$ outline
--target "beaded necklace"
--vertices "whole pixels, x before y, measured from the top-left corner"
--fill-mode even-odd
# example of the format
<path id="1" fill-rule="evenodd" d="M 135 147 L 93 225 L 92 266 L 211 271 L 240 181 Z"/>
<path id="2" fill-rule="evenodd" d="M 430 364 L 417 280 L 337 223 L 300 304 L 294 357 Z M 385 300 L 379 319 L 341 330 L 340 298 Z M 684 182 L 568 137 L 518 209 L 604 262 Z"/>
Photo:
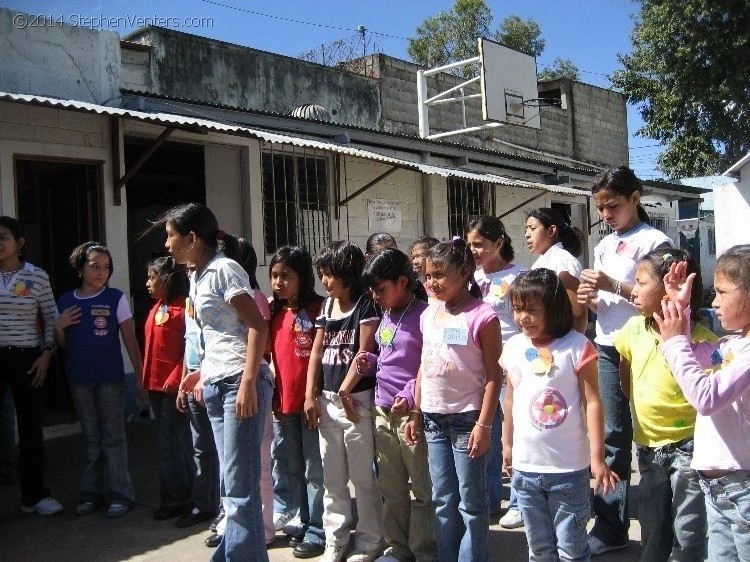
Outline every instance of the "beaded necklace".
<path id="1" fill-rule="evenodd" d="M 413 302 L 415 298 L 414 294 L 411 299 L 401 314 L 393 330 L 387 328 L 383 329 L 383 323 L 382 321 L 378 327 L 378 342 L 384 347 L 390 347 L 392 346 L 399 328 L 404 317 Z M 385 312 L 385 313 L 390 321 L 390 311 Z"/>

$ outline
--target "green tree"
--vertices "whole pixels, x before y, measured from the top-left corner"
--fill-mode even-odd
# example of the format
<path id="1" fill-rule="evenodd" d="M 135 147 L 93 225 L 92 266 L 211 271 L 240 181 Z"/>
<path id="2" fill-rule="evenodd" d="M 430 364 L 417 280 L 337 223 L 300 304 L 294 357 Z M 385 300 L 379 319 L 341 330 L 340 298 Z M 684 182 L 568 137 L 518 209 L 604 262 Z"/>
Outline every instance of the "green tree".
<path id="1" fill-rule="evenodd" d="M 541 29 L 538 23 L 534 19 L 522 20 L 518 15 L 510 15 L 501 22 L 498 32 L 496 33 L 495 40 L 506 47 L 537 57 L 544 51 L 545 45 L 545 41 L 541 36 Z"/>
<path id="2" fill-rule="evenodd" d="M 612 75 L 612 84 L 622 90 L 630 102 L 637 104 L 646 125 L 636 132 L 641 136 L 658 139 L 666 148 L 656 161 L 660 171 L 672 177 L 705 175 L 720 172 L 750 151 L 750 0 L 641 0 L 641 11 L 632 35 L 633 53 L 618 56 L 623 68 Z"/>
<path id="3" fill-rule="evenodd" d="M 538 80 L 548 80 L 560 78 L 567 78 L 573 80 L 578 80 L 580 72 L 577 66 L 569 59 L 565 59 L 558 57 L 553 61 L 553 64 L 541 71 L 538 75 Z"/>

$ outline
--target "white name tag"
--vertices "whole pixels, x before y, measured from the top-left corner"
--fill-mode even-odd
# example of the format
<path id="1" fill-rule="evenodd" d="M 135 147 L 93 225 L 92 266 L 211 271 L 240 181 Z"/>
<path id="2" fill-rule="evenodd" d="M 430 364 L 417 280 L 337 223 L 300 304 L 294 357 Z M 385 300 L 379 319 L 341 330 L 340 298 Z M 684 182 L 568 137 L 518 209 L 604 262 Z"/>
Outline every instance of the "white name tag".
<path id="1" fill-rule="evenodd" d="M 465 328 L 443 328 L 443 343 L 450 345 L 467 345 L 468 341 L 469 334 L 469 330 Z"/>

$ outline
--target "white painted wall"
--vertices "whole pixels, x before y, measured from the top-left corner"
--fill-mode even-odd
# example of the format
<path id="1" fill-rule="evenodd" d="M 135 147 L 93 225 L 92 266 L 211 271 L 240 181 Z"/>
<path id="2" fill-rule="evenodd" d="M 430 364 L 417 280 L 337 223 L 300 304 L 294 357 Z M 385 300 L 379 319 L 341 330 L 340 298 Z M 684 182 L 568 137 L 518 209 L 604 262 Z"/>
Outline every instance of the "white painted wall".
<path id="1" fill-rule="evenodd" d="M 750 233 L 746 225 L 750 224 L 750 165 L 746 165 L 740 171 L 740 177 L 736 182 L 714 186 L 714 206 L 716 230 L 716 253 L 717 257 L 734 245 L 750 243 Z"/>

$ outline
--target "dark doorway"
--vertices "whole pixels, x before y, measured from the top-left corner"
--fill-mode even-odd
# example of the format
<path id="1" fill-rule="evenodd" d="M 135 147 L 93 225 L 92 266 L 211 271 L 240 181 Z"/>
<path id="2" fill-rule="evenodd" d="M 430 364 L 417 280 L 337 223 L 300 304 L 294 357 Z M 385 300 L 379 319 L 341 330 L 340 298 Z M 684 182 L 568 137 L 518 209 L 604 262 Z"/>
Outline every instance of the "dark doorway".
<path id="1" fill-rule="evenodd" d="M 24 227 L 28 261 L 42 268 L 48 273 L 55 298 L 78 286 L 78 278 L 68 262 L 68 257 L 75 246 L 90 240 L 103 241 L 101 177 L 101 162 L 52 161 L 33 158 L 17 157 L 14 162 L 15 169 L 18 218 Z M 51 409 L 73 409 L 67 379 L 64 375 L 64 350 L 52 362 L 45 386 L 45 402 Z"/>
<path id="2" fill-rule="evenodd" d="M 151 305 L 151 300 L 145 287 L 147 263 L 153 258 L 165 255 L 164 241 L 166 236 L 162 227 L 140 238 L 142 234 L 161 213 L 178 204 L 192 202 L 205 203 L 205 166 L 203 146 L 177 143 L 165 143 L 151 156 L 129 182 L 126 187 L 128 212 L 129 267 L 131 294 L 133 301 L 133 311 L 139 343 L 143 344 L 143 328 L 146 316 Z M 130 139 L 125 140 L 125 159 L 126 169 L 130 168 L 150 145 L 152 140 Z"/>

